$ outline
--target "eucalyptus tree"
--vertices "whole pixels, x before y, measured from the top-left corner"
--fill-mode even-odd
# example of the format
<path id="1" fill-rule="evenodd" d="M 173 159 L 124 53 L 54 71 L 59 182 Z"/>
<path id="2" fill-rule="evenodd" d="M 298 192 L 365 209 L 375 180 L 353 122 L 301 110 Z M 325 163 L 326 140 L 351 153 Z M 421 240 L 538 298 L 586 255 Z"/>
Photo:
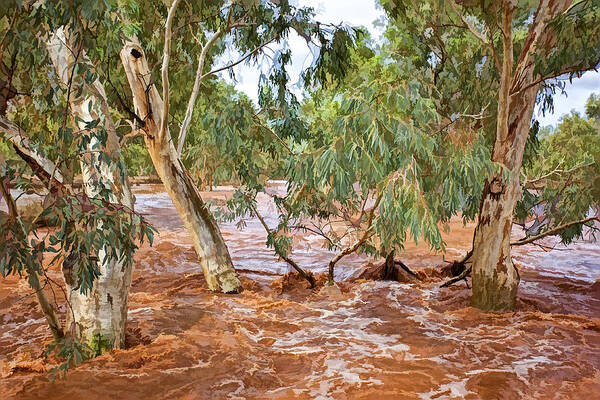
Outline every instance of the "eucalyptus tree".
<path id="1" fill-rule="evenodd" d="M 132 94 L 135 112 L 136 132 L 143 136 L 155 169 L 191 235 L 195 249 L 199 256 L 209 288 L 226 292 L 238 292 L 241 287 L 223 238 L 213 217 L 206 206 L 180 158 L 184 146 L 200 87 L 203 82 L 217 73 L 249 60 L 257 61 L 269 44 L 282 44 L 293 30 L 308 41 L 316 40 L 321 49 L 314 70 L 340 72 L 344 64 L 343 58 L 347 51 L 344 45 L 352 43 L 349 31 L 340 28 L 320 24 L 313 20 L 313 9 L 292 7 L 287 1 L 217 1 L 205 3 L 184 3 L 174 0 L 166 10 L 161 4 L 151 8 L 153 12 L 139 11 L 123 17 L 139 21 L 141 42 L 133 36 L 127 36 L 120 55 Z M 194 82 L 179 131 L 178 150 L 170 134 L 171 91 L 169 79 L 169 69 L 172 65 L 172 43 L 177 47 L 178 76 L 185 77 L 191 60 L 197 65 L 192 74 Z M 285 68 L 290 60 L 290 50 L 285 48 L 277 51 L 273 61 L 272 72 L 268 80 L 278 86 L 279 99 L 285 104 L 287 78 Z M 240 58 L 215 68 L 216 58 L 227 49 L 241 53 Z M 155 25 L 149 23 L 157 17 L 165 27 L 163 36 L 154 41 Z M 160 77 L 149 67 L 157 63 L 161 59 Z M 282 120 L 290 120 L 294 116 L 284 113 Z M 187 80 L 176 82 L 178 87 L 187 85 Z M 155 85 L 155 81 L 160 82 L 162 91 Z M 143 46 L 147 38 L 152 39 Z"/>
<path id="2" fill-rule="evenodd" d="M 134 202 L 126 170 L 121 157 L 119 140 L 111 115 L 105 91 L 87 55 L 82 43 L 73 32 L 60 27 L 46 39 L 46 46 L 63 90 L 69 91 L 67 98 L 73 119 L 87 146 L 85 154 L 80 157 L 80 165 L 85 192 L 90 197 L 104 197 L 114 204 L 119 204 L 133 211 Z M 89 343 L 94 336 L 100 336 L 112 347 L 119 348 L 125 345 L 125 328 L 127 317 L 128 296 L 133 267 L 131 261 L 119 256 L 108 261 L 105 249 L 98 253 L 98 266 L 99 274 L 90 293 L 83 294 L 76 290 L 72 290 L 71 282 L 67 281 L 67 286 L 73 317 L 77 322 L 78 336 L 86 338 Z M 113 251 L 121 253 L 120 243 L 113 243 Z M 104 229 L 101 223 L 97 229 Z M 86 73 L 93 77 L 85 77 Z"/>
<path id="3" fill-rule="evenodd" d="M 460 213 L 467 218 L 475 215 L 484 178 L 492 168 L 485 139 L 478 131 L 457 130 L 439 117 L 431 97 L 435 87 L 421 84 L 419 69 L 409 63 L 400 64 L 390 61 L 390 54 L 385 46 L 376 53 L 368 47 L 369 39 L 365 37 L 361 45 L 351 51 L 347 59 L 349 72 L 345 77 L 323 76 L 315 81 L 315 70 L 304 75 L 308 95 L 302 104 L 289 103 L 297 117 L 292 124 L 279 123 L 275 91 L 267 86 L 258 100 L 264 112 L 256 123 L 265 138 L 271 139 L 274 151 L 271 162 L 283 171 L 288 183 L 285 193 L 272 195 L 280 215 L 277 226 L 269 227 L 256 209 L 255 195 L 266 190 L 259 182 L 244 180 L 245 184 L 229 203 L 230 219 L 239 218 L 247 214 L 256 215 L 263 224 L 268 234 L 267 242 L 282 258 L 296 269 L 314 286 L 314 281 L 309 273 L 304 273 L 289 254 L 292 250 L 291 231 L 306 231 L 323 237 L 324 246 L 334 252 L 328 266 L 328 281 L 333 285 L 335 265 L 351 253 L 358 252 L 385 257 L 403 248 L 407 240 L 424 240 L 436 249 L 444 249 L 439 227 L 447 223 L 451 216 Z"/>
<path id="4" fill-rule="evenodd" d="M 457 130 L 438 115 L 433 99 L 438 88 L 423 84 L 421 73 L 411 62 L 397 63 L 390 58 L 389 48 L 385 44 L 376 54 L 364 47 L 354 54 L 355 71 L 340 87 L 317 89 L 303 109 L 311 127 L 312 139 L 297 157 L 297 168 L 291 162 L 288 167 L 292 184 L 290 193 L 292 208 L 310 215 L 318 215 L 324 222 L 317 230 L 322 233 L 328 230 L 329 243 L 340 252 L 329 262 L 329 283 L 334 279 L 333 268 L 341 258 L 357 250 L 385 257 L 402 250 L 406 241 L 424 241 L 437 251 L 445 248 L 439 229 L 447 224 L 451 216 L 461 214 L 465 219 L 473 216 L 476 211 L 474 199 L 482 188 L 482 179 L 493 167 L 487 160 L 489 154 L 484 137 L 475 130 Z"/>
<path id="5" fill-rule="evenodd" d="M 44 198 L 43 212 L 30 222 L 14 211 L 4 220 L 1 231 L 4 241 L 1 250 L 2 274 L 25 273 L 39 298 L 43 292 L 40 281 L 45 280 L 44 286 L 53 282 L 42 263 L 43 253 L 56 253 L 51 265 L 62 260 L 62 271 L 67 287 L 68 329 L 64 330 L 55 322 L 50 322 L 55 338 L 61 338 L 66 334 L 98 352 L 124 345 L 127 303 L 132 267 L 132 257 L 138 241 L 153 233 L 140 216 L 133 211 L 133 200 L 120 154 L 118 141 L 104 90 L 91 63 L 85 54 L 84 46 L 94 42 L 99 30 L 82 25 L 69 10 L 50 2 L 18 4 L 6 10 L 2 20 L 8 23 L 3 34 L 2 49 L 3 69 L 8 72 L 3 80 L 15 88 L 13 96 L 4 100 L 0 126 L 3 138 L 25 163 L 13 163 L 3 171 L 11 187 L 38 194 Z M 59 228 L 41 237 L 37 235 L 35 221 L 43 217 Z M 79 167 L 82 173 L 85 193 L 77 193 L 71 185 Z M 42 306 L 49 323 L 53 313 L 51 307 Z M 105 25 L 114 27 L 115 19 L 106 18 Z M 69 38 L 64 34 L 63 25 L 69 25 Z M 37 176 L 42 185 L 36 184 L 33 176 Z"/>
<path id="6" fill-rule="evenodd" d="M 429 81 L 440 88 L 439 111 L 448 118 L 487 110 L 479 128 L 488 131 L 492 149 L 491 160 L 501 168 L 486 178 L 473 245 L 473 288 L 472 305 L 484 309 L 505 309 L 514 307 L 519 279 L 519 275 L 510 257 L 510 236 L 515 207 L 521 196 L 520 174 L 525 147 L 531 132 L 533 111 L 537 102 L 547 109 L 552 106 L 552 95 L 563 87 L 556 78 L 566 74 L 575 76 L 586 70 L 595 68 L 600 60 L 600 40 L 599 29 L 600 9 L 598 0 L 571 1 L 567 0 L 458 2 L 439 0 L 410 4 L 391 1 L 382 1 L 396 27 L 387 32 L 391 41 L 397 43 L 397 58 L 409 57 L 430 73 Z"/>

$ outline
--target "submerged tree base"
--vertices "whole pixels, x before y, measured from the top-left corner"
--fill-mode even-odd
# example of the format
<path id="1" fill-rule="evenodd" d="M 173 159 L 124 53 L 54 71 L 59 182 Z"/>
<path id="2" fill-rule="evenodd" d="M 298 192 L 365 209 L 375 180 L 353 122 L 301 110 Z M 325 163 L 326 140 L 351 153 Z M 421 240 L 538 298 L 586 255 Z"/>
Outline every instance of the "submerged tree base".
<path id="1" fill-rule="evenodd" d="M 293 272 L 277 282 L 287 285 L 281 294 L 272 276 L 241 273 L 245 291 L 237 297 L 212 293 L 200 274 L 180 273 L 178 264 L 196 257 L 184 235 L 159 240 L 160 249 L 144 247 L 137 254 L 130 300 L 127 348 L 97 357 L 69 370 L 65 378 L 50 384 L 46 375 L 57 364 L 37 358 L 50 334 L 39 338 L 45 327 L 34 301 L 2 302 L 0 308 L 4 323 L 0 325 L 0 370 L 4 399 L 45 399 L 84 398 L 92 400 L 110 398 L 159 400 L 165 398 L 224 398 L 236 396 L 247 398 L 311 399 L 317 396 L 383 398 L 392 393 L 407 397 L 445 397 L 448 382 L 462 382 L 465 397 L 482 398 L 510 397 L 579 399 L 600 390 L 596 366 L 600 355 L 600 324 L 595 318 L 600 312 L 593 285 L 565 277 L 549 278 L 531 269 L 522 278 L 531 285 L 523 285 L 515 313 L 497 314 L 477 313 L 469 306 L 470 291 L 460 284 L 439 291 L 430 283 L 442 280 L 440 268 L 414 271 L 418 275 L 431 280 L 411 286 L 391 281 L 340 281 L 336 297 L 319 289 L 326 287 L 327 274 L 316 274 L 317 290 L 309 290 L 309 283 Z M 0 287 L 3 298 L 21 295 L 10 279 Z M 13 344 L 16 335 L 28 342 L 27 349 Z M 517 376 L 513 366 L 526 364 L 528 368 Z M 547 302 L 547 291 L 559 294 L 554 302 Z M 485 360 L 496 360 L 492 369 Z M 22 315 L 32 315 L 34 320 L 22 319 Z M 569 371 L 569 380 L 564 381 L 564 371 Z M 562 333 L 547 336 L 548 330 Z M 400 376 L 392 371 L 407 371 Z"/>

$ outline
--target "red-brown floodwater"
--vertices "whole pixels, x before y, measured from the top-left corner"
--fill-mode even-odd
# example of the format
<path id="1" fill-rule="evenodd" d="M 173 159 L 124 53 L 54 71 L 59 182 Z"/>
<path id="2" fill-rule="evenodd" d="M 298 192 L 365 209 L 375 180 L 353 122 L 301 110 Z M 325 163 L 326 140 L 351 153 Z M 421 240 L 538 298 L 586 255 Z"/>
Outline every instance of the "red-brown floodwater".
<path id="1" fill-rule="evenodd" d="M 0 397 L 14 399 L 460 399 L 600 399 L 600 244 L 585 240 L 547 252 L 533 246 L 518 247 L 512 252 L 521 274 L 517 311 L 508 313 L 484 313 L 469 306 L 470 291 L 463 282 L 446 289 L 438 289 L 440 279 L 412 284 L 355 279 L 370 259 L 352 255 L 338 263 L 336 274 L 340 289 L 323 288 L 308 290 L 305 283 L 284 275 L 291 270 L 264 246 L 265 234 L 257 220 L 249 219 L 245 228 L 239 231 L 234 223 L 220 225 L 236 266 L 241 271 L 246 291 L 237 295 L 216 294 L 207 290 L 191 243 L 166 193 L 138 189 L 137 206 L 160 231 L 153 247 L 144 246 L 136 253 L 134 276 L 130 295 L 127 349 L 115 351 L 84 363 L 63 378 L 50 383 L 47 372 L 54 366 L 38 357 L 51 337 L 41 313 L 37 310 L 34 296 L 29 296 L 26 282 L 10 278 L 0 281 Z M 294 258 L 299 264 L 315 272 L 324 272 L 332 253 L 321 249 L 322 238 L 299 232 L 294 236 Z M 447 245 L 446 259 L 457 259 L 470 247 L 473 225 L 463 226 L 459 220 L 451 222 L 451 232 L 444 235 Z M 427 247 L 411 245 L 397 257 L 416 270 L 444 264 L 441 255 L 430 253 Z M 270 225 L 275 226 L 277 217 L 273 203 L 266 196 L 260 198 L 259 208 Z M 231 194 L 231 188 L 221 188 L 204 196 L 222 200 Z"/>

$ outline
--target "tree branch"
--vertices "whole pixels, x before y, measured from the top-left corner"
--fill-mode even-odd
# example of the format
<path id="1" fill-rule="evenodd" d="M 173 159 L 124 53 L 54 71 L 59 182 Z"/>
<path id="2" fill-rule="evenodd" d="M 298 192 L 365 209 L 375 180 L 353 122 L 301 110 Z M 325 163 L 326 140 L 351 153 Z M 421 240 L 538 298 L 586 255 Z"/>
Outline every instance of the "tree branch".
<path id="1" fill-rule="evenodd" d="M 209 50 L 217 40 L 224 32 L 223 30 L 219 29 L 207 42 L 202 49 L 199 58 L 193 88 L 188 103 L 185 116 L 179 134 L 177 145 L 177 153 L 179 157 L 181 155 L 189 127 L 193 112 L 194 107 L 198 94 L 200 85 L 204 77 L 202 74 L 206 60 L 207 55 Z M 228 25 L 227 27 L 224 29 L 228 29 Z"/>
<path id="2" fill-rule="evenodd" d="M 174 0 L 169 10 L 165 27 L 165 38 L 161 71 L 162 85 L 163 92 L 162 96 L 163 100 L 163 108 L 161 124 L 158 135 L 160 140 L 164 140 L 168 127 L 169 105 L 170 100 L 169 91 L 168 66 L 169 65 L 172 33 L 172 25 L 175 12 L 180 0 Z"/>
<path id="3" fill-rule="evenodd" d="M 328 282 L 329 286 L 334 284 L 334 268 L 336 263 L 345 256 L 354 252 L 370 238 L 374 233 L 372 232 L 373 230 L 372 222 L 374 217 L 375 211 L 377 209 L 382 198 L 382 194 L 379 194 L 375 202 L 375 203 L 370 211 L 367 225 L 368 227 L 361 238 L 352 245 L 345 248 L 332 259 L 329 264 Z"/>
<path id="4" fill-rule="evenodd" d="M 466 278 L 470 274 L 472 267 L 470 266 L 463 270 L 461 274 L 448 280 L 438 287 L 442 288 L 447 287 Z M 466 255 L 459 261 L 452 262 L 464 267 L 464 266 L 471 257 L 473 253 L 473 248 L 466 253 Z"/>
<path id="5" fill-rule="evenodd" d="M 55 181 L 62 185 L 63 183 L 63 176 L 54 163 L 38 152 L 35 148 L 36 147 L 25 132 L 17 125 L 3 116 L 0 116 L 0 132 L 4 133 L 6 138 L 10 141 L 20 157 L 28 164 L 36 175 L 45 183 Z"/>
<path id="6" fill-rule="evenodd" d="M 247 59 L 264 47 L 276 40 L 278 38 L 273 38 L 264 42 L 260 45 L 254 49 L 250 51 L 245 55 L 237 61 L 225 66 L 216 69 L 206 73 L 202 75 L 201 80 L 208 76 L 220 72 L 224 70 L 229 69 L 241 63 Z"/>
<path id="7" fill-rule="evenodd" d="M 304 271 L 299 265 L 282 251 L 279 246 L 274 243 L 274 249 L 277 254 L 280 257 L 296 270 L 301 276 L 309 282 L 311 290 L 316 284 L 315 279 L 312 273 Z M 259 214 L 251 199 L 247 195 L 248 201 L 249 199 L 251 209 L 254 214 L 258 219 L 262 225 L 269 236 L 272 236 L 272 232 L 264 219 L 261 214 Z"/>
<path id="8" fill-rule="evenodd" d="M 561 231 L 572 226 L 580 224 L 585 224 L 592 221 L 600 222 L 600 218 L 596 216 L 592 216 L 581 220 L 573 221 L 560 225 L 554 228 L 548 230 L 540 234 L 524 239 L 509 243 L 512 246 L 518 246 L 528 244 L 536 241 L 542 238 L 549 236 L 555 235 Z"/>

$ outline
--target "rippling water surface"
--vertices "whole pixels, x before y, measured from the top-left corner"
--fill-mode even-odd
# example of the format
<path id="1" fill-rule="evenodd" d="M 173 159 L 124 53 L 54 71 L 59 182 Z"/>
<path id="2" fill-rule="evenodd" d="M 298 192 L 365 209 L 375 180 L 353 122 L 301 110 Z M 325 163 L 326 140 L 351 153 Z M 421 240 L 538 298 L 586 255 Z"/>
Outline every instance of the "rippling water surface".
<path id="1" fill-rule="evenodd" d="M 27 283 L 10 278 L 0 282 L 0 373 L 4 398 L 43 399 L 85 398 L 90 399 L 442 399 L 599 399 L 600 395 L 600 244 L 584 241 L 548 252 L 532 246 L 522 246 L 513 252 L 522 276 L 517 311 L 509 313 L 484 313 L 468 306 L 470 293 L 463 282 L 447 289 L 439 289 L 436 281 L 415 284 L 354 280 L 367 262 L 380 262 L 359 256 L 350 256 L 339 263 L 336 275 L 341 290 L 322 288 L 312 291 L 293 277 L 281 278 L 291 269 L 264 246 L 266 234 L 257 220 L 249 219 L 244 230 L 237 230 L 235 223 L 220 225 L 236 266 L 241 272 L 246 290 L 240 295 L 213 294 L 206 289 L 192 246 L 167 195 L 147 187 L 136 194 L 138 211 L 144 212 L 160 231 L 154 247 L 143 247 L 135 256 L 136 263 L 130 298 L 128 348 L 101 356 L 68 373 L 67 378 L 50 384 L 45 371 L 52 367 L 37 357 L 50 336 L 32 296 L 22 297 Z M 313 234 L 296 232 L 294 259 L 301 265 L 315 272 L 324 272 L 332 253 L 322 249 L 322 239 Z M 473 226 L 452 221 L 450 233 L 445 235 L 448 260 L 460 257 L 470 245 Z M 442 255 L 430 253 L 425 246 L 410 245 L 400 258 L 415 270 L 443 264 Z M 278 219 L 273 203 L 266 196 L 259 199 L 259 210 L 273 227 Z M 223 201 L 231 192 L 231 188 L 221 188 L 204 196 Z"/>

